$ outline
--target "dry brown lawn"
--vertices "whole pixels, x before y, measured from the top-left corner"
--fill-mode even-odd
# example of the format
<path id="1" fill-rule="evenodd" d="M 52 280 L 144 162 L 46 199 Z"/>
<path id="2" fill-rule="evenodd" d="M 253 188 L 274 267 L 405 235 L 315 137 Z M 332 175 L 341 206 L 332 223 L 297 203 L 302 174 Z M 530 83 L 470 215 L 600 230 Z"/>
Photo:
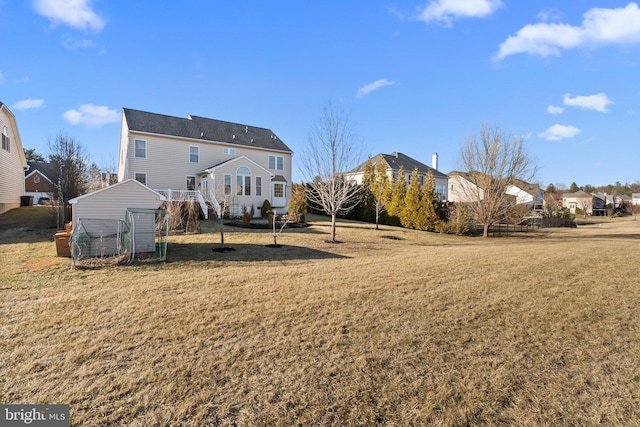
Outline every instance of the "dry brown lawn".
<path id="1" fill-rule="evenodd" d="M 376 232 L 367 224 L 340 222 L 337 236 L 344 244 L 325 244 L 330 227 L 323 218 L 313 218 L 310 228 L 285 230 L 278 240 L 283 248 L 266 248 L 273 240 L 268 232 L 226 228 L 225 240 L 235 252 L 213 253 L 219 239 L 213 223 L 203 224 L 204 234 L 172 237 L 167 263 L 76 270 L 68 259 L 56 258 L 51 228 L 34 220 L 28 228 L 0 217 L 0 403 L 70 403 L 72 425 L 290 426 L 295 425 L 430 425 L 443 426 L 488 425 L 552 426 L 640 425 L 640 293 L 638 271 L 640 256 L 640 221 L 623 218 L 577 227 L 486 239 L 440 235 L 388 227 Z"/>

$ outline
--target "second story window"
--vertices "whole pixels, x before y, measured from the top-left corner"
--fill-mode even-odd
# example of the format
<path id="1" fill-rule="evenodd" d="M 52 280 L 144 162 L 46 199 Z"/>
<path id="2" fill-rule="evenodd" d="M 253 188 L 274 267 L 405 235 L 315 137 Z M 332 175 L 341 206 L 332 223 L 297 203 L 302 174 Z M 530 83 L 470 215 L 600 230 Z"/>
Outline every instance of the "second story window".
<path id="1" fill-rule="evenodd" d="M 223 153 L 225 154 L 229 154 L 234 155 L 236 152 L 234 148 L 223 148 Z"/>
<path id="2" fill-rule="evenodd" d="M 269 156 L 269 169 L 274 170 L 283 170 L 283 160 L 284 160 L 282 156 Z"/>
<path id="3" fill-rule="evenodd" d="M 134 154 L 136 158 L 146 158 L 146 141 L 137 139 L 135 140 L 134 141 L 134 148 L 135 154 Z"/>
<path id="4" fill-rule="evenodd" d="M 199 147 L 195 146 L 190 146 L 189 151 L 189 158 L 191 163 L 198 163 L 199 161 Z"/>

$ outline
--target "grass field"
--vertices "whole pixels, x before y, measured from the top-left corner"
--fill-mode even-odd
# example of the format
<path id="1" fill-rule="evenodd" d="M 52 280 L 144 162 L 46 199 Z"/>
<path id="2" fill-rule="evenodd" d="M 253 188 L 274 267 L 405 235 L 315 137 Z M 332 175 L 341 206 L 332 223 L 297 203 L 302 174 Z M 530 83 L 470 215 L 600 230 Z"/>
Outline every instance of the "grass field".
<path id="1" fill-rule="evenodd" d="M 167 263 L 76 270 L 69 259 L 55 258 L 53 217 L 37 206 L 0 216 L 0 403 L 63 403 L 71 405 L 72 425 L 302 426 L 315 425 L 426 425 L 447 426 L 486 425 L 553 426 L 640 425 L 640 222 L 624 217 L 567 229 L 556 229 L 487 239 L 434 234 L 387 227 L 377 231 L 367 224 L 340 222 L 337 235 L 342 244 L 328 244 L 329 222 L 314 216 L 309 228 L 285 230 L 278 240 L 282 248 L 265 247 L 274 241 L 268 232 L 226 227 L 225 241 L 235 252 L 214 253 L 219 237 L 212 222 L 203 223 L 203 234 L 171 237 Z"/>

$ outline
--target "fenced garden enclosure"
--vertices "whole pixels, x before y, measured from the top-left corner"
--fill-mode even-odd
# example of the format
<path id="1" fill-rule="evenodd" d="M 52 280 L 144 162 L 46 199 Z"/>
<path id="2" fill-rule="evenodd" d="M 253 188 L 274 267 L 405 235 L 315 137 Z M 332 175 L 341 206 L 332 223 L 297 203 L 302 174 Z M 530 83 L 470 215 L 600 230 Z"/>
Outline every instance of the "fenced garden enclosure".
<path id="1" fill-rule="evenodd" d="M 97 266 L 108 261 L 130 263 L 136 260 L 164 261 L 166 257 L 170 220 L 170 216 L 165 210 L 157 209 L 138 209 L 128 208 L 126 212 L 125 220 L 99 219 L 79 219 L 75 225 L 69 242 L 71 255 L 75 267 Z"/>

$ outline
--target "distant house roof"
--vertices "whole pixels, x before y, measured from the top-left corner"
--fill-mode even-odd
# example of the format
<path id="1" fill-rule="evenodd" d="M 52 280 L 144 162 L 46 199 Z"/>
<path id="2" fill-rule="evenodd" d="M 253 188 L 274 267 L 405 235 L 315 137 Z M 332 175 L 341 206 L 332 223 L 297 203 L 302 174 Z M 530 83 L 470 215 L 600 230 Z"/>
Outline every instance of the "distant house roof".
<path id="1" fill-rule="evenodd" d="M 593 195 L 584 191 L 581 190 L 576 192 L 570 193 L 563 193 L 562 196 L 564 198 L 582 198 L 593 197 Z"/>
<path id="2" fill-rule="evenodd" d="M 391 170 L 396 171 L 402 169 L 409 175 L 417 167 L 419 174 L 427 174 L 431 172 L 434 178 L 441 178 L 446 179 L 447 175 L 412 158 L 402 153 L 396 152 L 389 154 L 385 154 L 381 153 L 369 159 L 375 164 L 381 160 L 385 161 Z M 366 161 L 351 171 L 352 172 L 363 172 Z"/>
<path id="3" fill-rule="evenodd" d="M 191 115 L 187 118 L 182 118 L 130 109 L 124 107 L 123 111 L 129 130 L 138 132 L 179 137 L 231 144 L 240 146 L 255 147 L 284 152 L 293 152 L 274 132 L 269 129 L 205 118 Z"/>
<path id="4" fill-rule="evenodd" d="M 51 182 L 55 178 L 56 174 L 55 169 L 51 163 L 39 161 L 32 160 L 28 160 L 27 163 L 29 168 L 25 172 L 25 176 L 30 175 L 36 171 L 37 171 Z"/>

